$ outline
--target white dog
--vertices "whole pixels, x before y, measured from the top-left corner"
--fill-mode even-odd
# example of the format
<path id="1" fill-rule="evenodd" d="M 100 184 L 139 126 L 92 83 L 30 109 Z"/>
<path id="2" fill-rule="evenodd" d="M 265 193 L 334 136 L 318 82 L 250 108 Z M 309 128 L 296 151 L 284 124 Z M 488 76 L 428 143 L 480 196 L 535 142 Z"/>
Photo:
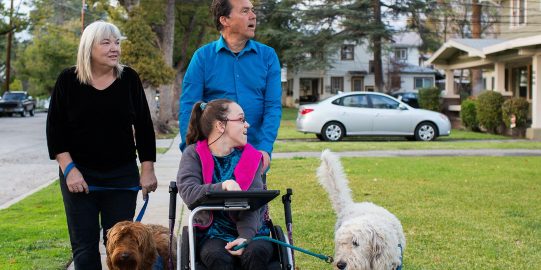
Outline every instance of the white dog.
<path id="1" fill-rule="evenodd" d="M 338 156 L 326 149 L 321 156 L 321 164 L 318 170 L 319 181 L 329 194 L 334 209 L 337 215 L 337 220 L 335 228 L 335 254 L 334 263 L 335 269 L 348 270 L 389 270 L 402 268 L 402 255 L 406 245 L 406 241 L 401 223 L 394 215 L 384 208 L 369 202 L 354 203 L 352 199 L 350 189 Z"/>

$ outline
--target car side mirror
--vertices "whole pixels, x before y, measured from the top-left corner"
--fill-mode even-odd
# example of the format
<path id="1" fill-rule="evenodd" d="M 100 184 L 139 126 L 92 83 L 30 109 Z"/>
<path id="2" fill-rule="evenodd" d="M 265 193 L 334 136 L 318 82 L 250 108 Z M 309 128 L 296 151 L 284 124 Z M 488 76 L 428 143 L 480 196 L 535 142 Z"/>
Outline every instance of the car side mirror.
<path id="1" fill-rule="evenodd" d="M 408 109 L 406 105 L 402 104 L 399 104 L 398 109 L 401 110 L 407 110 Z"/>

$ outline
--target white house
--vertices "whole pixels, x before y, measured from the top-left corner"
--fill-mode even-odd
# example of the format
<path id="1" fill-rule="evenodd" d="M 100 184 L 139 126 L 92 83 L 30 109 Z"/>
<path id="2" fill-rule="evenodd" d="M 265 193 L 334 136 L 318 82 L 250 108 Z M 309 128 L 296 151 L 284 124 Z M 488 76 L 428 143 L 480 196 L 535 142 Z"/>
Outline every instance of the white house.
<path id="1" fill-rule="evenodd" d="M 498 39 L 453 39 L 446 42 L 428 61 L 440 69 L 445 70 L 446 78 L 444 97 L 445 103 L 449 111 L 453 111 L 453 108 L 459 108 L 460 100 L 453 78 L 454 70 L 473 68 L 482 68 L 485 75 L 485 89 L 499 92 L 505 97 L 523 97 L 531 104 L 530 114 L 531 124 L 526 133 L 527 138 L 541 139 L 541 82 L 541 32 L 539 26 L 541 19 L 541 5 L 539 0 L 513 0 L 511 1 L 493 1 L 500 9 L 500 13 L 503 19 L 496 27 L 501 30 Z"/>
<path id="2" fill-rule="evenodd" d="M 284 85 L 283 104 L 290 107 L 297 106 L 302 103 L 318 101 L 335 94 L 339 91 L 374 91 L 374 78 L 373 55 L 366 44 L 357 45 L 353 42 L 345 42 L 337 53 L 331 56 L 333 67 L 322 70 L 300 70 L 296 72 L 288 71 L 286 77 L 287 81 Z M 420 66 L 422 59 L 418 49 L 421 44 L 421 39 L 417 33 L 409 32 L 395 35 L 393 43 L 386 44 L 382 59 L 385 91 L 390 92 L 397 90 L 411 90 L 434 85 L 436 71 L 431 68 Z"/>

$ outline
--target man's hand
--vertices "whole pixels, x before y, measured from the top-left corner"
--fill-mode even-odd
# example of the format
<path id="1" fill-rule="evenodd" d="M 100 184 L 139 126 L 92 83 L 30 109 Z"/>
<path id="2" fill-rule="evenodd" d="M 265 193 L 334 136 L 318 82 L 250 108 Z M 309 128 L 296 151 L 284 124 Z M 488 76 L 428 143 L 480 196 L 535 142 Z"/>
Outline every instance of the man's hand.
<path id="1" fill-rule="evenodd" d="M 244 248 L 234 251 L 233 252 L 232 248 L 245 242 L 247 240 L 243 238 L 238 238 L 233 241 L 226 244 L 225 249 L 231 254 L 237 256 L 239 256 L 243 254 Z"/>
<path id="2" fill-rule="evenodd" d="M 260 150 L 263 156 L 263 168 L 262 166 L 263 172 L 266 172 L 270 165 L 270 160 L 271 162 L 270 156 L 266 151 Z"/>
<path id="3" fill-rule="evenodd" d="M 142 188 L 143 199 L 147 201 L 148 193 L 155 191 L 157 188 L 157 179 L 154 172 L 154 163 L 151 161 L 146 161 L 141 163 L 141 169 L 140 184 Z"/>
<path id="4" fill-rule="evenodd" d="M 88 186 L 81 173 L 76 167 L 73 167 L 69 173 L 66 180 L 66 184 L 68 188 L 69 191 L 73 193 L 79 193 L 84 192 L 87 194 L 89 193 L 89 189 Z"/>

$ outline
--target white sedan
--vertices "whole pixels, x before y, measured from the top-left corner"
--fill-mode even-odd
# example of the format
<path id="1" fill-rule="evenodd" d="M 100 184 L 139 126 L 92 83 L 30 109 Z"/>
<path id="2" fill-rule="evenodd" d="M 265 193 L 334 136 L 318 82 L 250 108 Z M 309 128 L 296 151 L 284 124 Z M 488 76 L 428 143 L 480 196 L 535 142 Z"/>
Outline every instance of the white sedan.
<path id="1" fill-rule="evenodd" d="M 386 94 L 375 92 L 349 92 L 336 95 L 314 104 L 300 105 L 296 122 L 297 130 L 306 133 L 315 133 L 320 140 L 329 141 L 339 141 L 345 136 L 357 135 L 384 136 L 403 136 L 410 140 L 431 141 L 440 136 L 449 136 L 451 129 L 451 123 L 445 115 L 432 111 L 414 108 Z"/>

